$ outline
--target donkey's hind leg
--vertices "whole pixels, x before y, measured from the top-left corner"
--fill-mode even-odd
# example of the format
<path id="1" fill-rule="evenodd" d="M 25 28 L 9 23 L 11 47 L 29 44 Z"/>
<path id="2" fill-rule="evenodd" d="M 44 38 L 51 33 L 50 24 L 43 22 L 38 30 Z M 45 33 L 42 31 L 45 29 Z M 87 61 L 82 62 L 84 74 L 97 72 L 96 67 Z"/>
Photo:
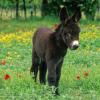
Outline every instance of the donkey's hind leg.
<path id="1" fill-rule="evenodd" d="M 38 72 L 39 60 L 39 59 L 34 49 L 32 51 L 32 65 L 30 70 L 30 74 L 31 73 L 33 78 L 35 81 L 36 82 Z"/>
<path id="2" fill-rule="evenodd" d="M 40 83 L 42 84 L 46 84 L 46 78 L 47 66 L 45 61 L 42 61 L 39 67 L 40 74 L 39 75 Z"/>

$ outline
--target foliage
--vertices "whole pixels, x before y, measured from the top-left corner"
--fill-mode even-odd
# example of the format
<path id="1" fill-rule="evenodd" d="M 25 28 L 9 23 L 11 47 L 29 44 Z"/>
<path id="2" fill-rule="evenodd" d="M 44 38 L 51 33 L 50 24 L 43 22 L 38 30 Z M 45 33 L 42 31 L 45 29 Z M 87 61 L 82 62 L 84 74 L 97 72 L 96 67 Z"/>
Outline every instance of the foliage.
<path id="1" fill-rule="evenodd" d="M 96 11 L 97 11 L 98 0 L 86 0 L 84 3 L 84 8 L 83 9 L 85 14 L 87 18 L 87 19 L 94 20 Z"/>
<path id="2" fill-rule="evenodd" d="M 45 14 L 53 14 L 58 15 L 59 11 L 61 5 L 64 5 L 68 8 L 69 14 L 73 14 L 71 13 L 77 8 L 75 7 L 80 7 L 81 9 L 85 14 L 87 18 L 87 19 L 94 20 L 95 14 L 97 10 L 97 6 L 99 2 L 99 0 L 63 0 L 65 1 L 61 0 L 50 0 L 52 1 L 47 4 L 48 5 L 43 5 L 47 7 L 45 8 L 44 12 L 46 9 L 47 13 Z"/>
<path id="3" fill-rule="evenodd" d="M 81 10 L 83 11 L 86 16 L 87 19 L 93 20 L 95 19 L 95 15 L 97 10 L 97 6 L 99 10 L 99 6 L 100 4 L 99 0 L 46 0 L 48 3 L 46 4 L 42 4 L 42 1 L 45 1 L 43 0 L 26 0 L 26 4 L 27 10 L 29 7 L 30 9 L 32 5 L 34 6 L 34 10 L 37 8 L 39 8 L 42 13 L 43 16 L 48 15 L 54 15 L 58 16 L 59 14 L 60 6 L 63 5 L 64 5 L 68 8 L 69 14 L 72 14 L 74 11 L 76 6 L 80 6 Z M 0 7 L 5 9 L 10 8 L 11 8 L 11 9 L 16 7 L 15 4 L 16 4 L 16 0 L 0 0 Z M 19 0 L 19 3 L 20 9 L 23 9 L 23 0 Z M 33 1 L 30 3 L 28 2 Z"/>
<path id="4" fill-rule="evenodd" d="M 0 7 L 4 8 L 9 7 L 7 8 L 11 8 L 11 6 L 15 7 L 16 0 L 0 0 Z M 26 5 L 28 8 L 30 4 L 28 3 L 31 1 L 33 2 L 31 3 L 35 3 L 33 4 L 38 6 L 41 5 L 41 0 L 26 0 Z M 23 4 L 23 0 L 19 0 L 20 6 L 24 5 Z"/>

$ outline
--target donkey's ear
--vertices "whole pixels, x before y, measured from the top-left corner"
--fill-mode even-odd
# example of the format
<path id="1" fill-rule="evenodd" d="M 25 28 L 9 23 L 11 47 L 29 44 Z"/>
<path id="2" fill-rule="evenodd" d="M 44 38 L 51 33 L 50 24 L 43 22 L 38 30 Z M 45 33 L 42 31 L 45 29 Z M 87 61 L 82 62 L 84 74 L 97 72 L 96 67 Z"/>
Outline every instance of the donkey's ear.
<path id="1" fill-rule="evenodd" d="M 63 22 L 64 24 L 65 20 L 68 20 L 68 13 L 66 7 L 62 7 L 64 8 L 61 8 L 60 14 L 60 18 L 61 22 Z"/>
<path id="2" fill-rule="evenodd" d="M 72 20 L 77 23 L 81 18 L 81 13 L 80 8 L 77 8 L 76 12 L 75 13 L 72 17 Z"/>

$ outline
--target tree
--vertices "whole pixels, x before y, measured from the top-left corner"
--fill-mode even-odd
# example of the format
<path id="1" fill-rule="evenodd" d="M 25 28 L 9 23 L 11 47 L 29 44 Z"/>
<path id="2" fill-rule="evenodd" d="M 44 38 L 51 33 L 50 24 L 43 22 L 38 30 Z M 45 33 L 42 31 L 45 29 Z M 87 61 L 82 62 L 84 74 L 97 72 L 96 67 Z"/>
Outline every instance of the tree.
<path id="1" fill-rule="evenodd" d="M 98 0 L 84 0 L 84 9 L 83 10 L 85 14 L 87 19 L 94 20 L 96 11 L 97 11 Z"/>
<path id="2" fill-rule="evenodd" d="M 23 6 L 25 19 L 26 19 L 26 2 L 27 1 L 23 0 Z"/>
<path id="3" fill-rule="evenodd" d="M 47 6 L 48 8 L 48 0 L 42 0 L 41 11 L 41 15 L 43 16 L 47 15 L 47 10 L 48 12 Z"/>
<path id="4" fill-rule="evenodd" d="M 16 0 L 16 17 L 18 20 L 19 14 L 19 0 Z"/>

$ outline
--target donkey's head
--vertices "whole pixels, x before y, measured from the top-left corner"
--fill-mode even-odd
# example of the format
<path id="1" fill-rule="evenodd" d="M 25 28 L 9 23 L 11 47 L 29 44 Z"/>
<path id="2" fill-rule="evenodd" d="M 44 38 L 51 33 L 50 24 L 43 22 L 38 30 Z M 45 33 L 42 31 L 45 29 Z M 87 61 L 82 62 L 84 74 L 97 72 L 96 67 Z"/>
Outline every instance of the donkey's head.
<path id="1" fill-rule="evenodd" d="M 74 50 L 78 48 L 79 46 L 79 35 L 80 29 L 78 25 L 79 24 L 77 24 L 81 17 L 81 14 L 80 9 L 77 9 L 73 16 L 71 17 L 69 17 L 67 12 L 66 7 L 63 7 L 60 12 L 61 27 L 60 30 L 61 32 L 60 33 L 63 40 L 66 45 L 72 50 Z"/>

